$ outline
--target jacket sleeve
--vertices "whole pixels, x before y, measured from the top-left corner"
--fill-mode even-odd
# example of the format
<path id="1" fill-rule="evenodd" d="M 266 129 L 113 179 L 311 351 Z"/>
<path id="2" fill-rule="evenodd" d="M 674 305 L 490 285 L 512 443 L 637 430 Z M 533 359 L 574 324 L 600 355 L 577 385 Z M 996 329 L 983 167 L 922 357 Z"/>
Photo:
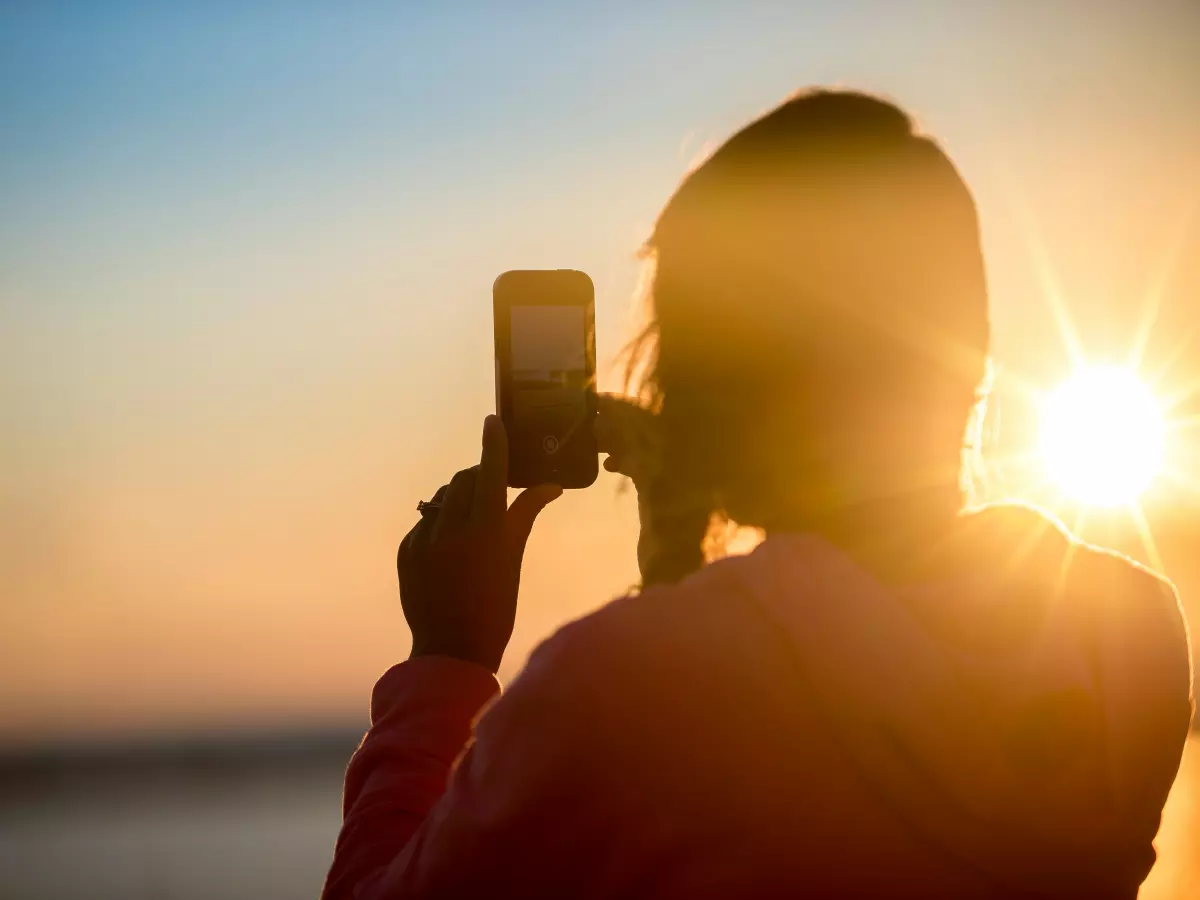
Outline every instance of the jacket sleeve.
<path id="1" fill-rule="evenodd" d="M 504 697 L 492 704 L 478 722 L 473 743 L 470 722 L 499 689 L 487 670 L 449 659 L 424 659 L 401 664 L 388 672 L 376 687 L 372 703 L 372 726 L 349 767 L 346 780 L 344 821 L 323 896 L 327 900 L 368 900 L 458 896 L 549 896 L 578 893 L 581 871 L 592 869 L 605 835 L 611 833 L 604 800 L 587 788 L 595 783 L 596 747 L 586 737 L 592 730 L 581 709 L 589 705 L 576 693 L 581 684 L 550 659 L 556 655 L 544 645 Z"/>
<path id="2" fill-rule="evenodd" d="M 376 684 L 371 698 L 371 727 L 348 766 L 343 797 L 343 822 L 322 896 L 328 900 L 367 896 L 363 888 L 381 873 L 417 831 L 432 806 L 444 792 L 452 766 L 470 740 L 472 723 L 483 707 L 499 692 L 499 684 L 485 668 L 445 657 L 429 657 L 401 663 L 388 671 Z"/>

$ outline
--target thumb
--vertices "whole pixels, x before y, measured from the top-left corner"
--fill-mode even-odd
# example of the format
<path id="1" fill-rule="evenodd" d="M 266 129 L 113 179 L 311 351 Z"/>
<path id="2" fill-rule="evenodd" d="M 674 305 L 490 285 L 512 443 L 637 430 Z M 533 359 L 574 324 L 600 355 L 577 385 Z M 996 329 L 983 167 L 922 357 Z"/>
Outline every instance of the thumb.
<path id="1" fill-rule="evenodd" d="M 514 566 L 518 571 L 528 538 L 537 516 L 548 504 L 562 495 L 563 490 L 559 485 L 545 484 L 524 490 L 513 502 L 507 511 L 506 528 L 509 553 Z"/>

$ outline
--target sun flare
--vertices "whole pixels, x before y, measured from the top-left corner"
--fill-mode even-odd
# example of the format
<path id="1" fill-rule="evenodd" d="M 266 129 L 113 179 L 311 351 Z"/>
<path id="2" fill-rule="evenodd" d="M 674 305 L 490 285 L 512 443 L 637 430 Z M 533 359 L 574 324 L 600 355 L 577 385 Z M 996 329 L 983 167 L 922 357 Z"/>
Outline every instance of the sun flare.
<path id="1" fill-rule="evenodd" d="M 1148 387 L 1128 369 L 1114 366 L 1084 367 L 1045 398 L 1041 434 L 1041 449 L 1044 463 L 1053 481 L 1064 493 L 1087 505 L 1109 507 L 1133 503 L 1154 478 L 1161 466 L 1164 446 L 1164 420 L 1158 404 Z"/>

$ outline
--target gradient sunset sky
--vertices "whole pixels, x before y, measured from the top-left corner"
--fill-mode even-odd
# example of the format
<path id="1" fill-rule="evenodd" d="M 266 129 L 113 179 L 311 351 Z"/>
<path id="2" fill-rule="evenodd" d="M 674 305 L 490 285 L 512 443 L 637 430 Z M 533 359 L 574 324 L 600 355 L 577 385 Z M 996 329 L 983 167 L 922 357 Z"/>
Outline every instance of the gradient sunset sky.
<path id="1" fill-rule="evenodd" d="M 394 547 L 415 518 L 414 504 L 476 457 L 479 423 L 493 405 L 490 284 L 508 268 L 579 267 L 596 282 L 599 356 L 610 361 L 630 334 L 637 247 L 687 165 L 740 124 L 803 85 L 836 84 L 883 92 L 904 104 L 956 159 L 980 202 L 992 289 L 996 356 L 1002 368 L 1036 384 L 1053 384 L 1069 367 L 1037 262 L 1047 258 L 1088 355 L 1116 359 L 1126 352 L 1152 285 L 1161 282 L 1162 305 L 1146 359 L 1171 364 L 1171 383 L 1200 379 L 1200 339 L 1168 359 L 1200 322 L 1200 4 L 1193 2 L 878 2 L 827 3 L 142 3 L 10 4 L 0 7 L 0 741 L 44 740 L 61 735 L 362 720 L 372 680 L 409 650 L 395 587 Z M 559 625 L 617 594 L 635 581 L 633 500 L 605 475 L 595 487 L 554 504 L 530 541 L 517 630 L 501 676 L 512 677 L 533 645 Z M 1005 441 L 1029 440 L 1018 405 Z"/>

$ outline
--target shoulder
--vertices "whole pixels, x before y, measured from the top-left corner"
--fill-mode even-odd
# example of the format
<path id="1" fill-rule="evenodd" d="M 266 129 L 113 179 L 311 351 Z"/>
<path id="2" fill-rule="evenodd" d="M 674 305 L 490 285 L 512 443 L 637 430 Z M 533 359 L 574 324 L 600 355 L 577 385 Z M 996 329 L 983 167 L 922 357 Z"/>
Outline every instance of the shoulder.
<path id="1" fill-rule="evenodd" d="M 1036 577 L 1052 602 L 1075 622 L 1094 667 L 1113 688 L 1127 695 L 1130 703 L 1141 705 L 1140 717 L 1163 716 L 1185 727 L 1192 714 L 1192 666 L 1188 628 L 1176 588 L 1169 579 L 1123 554 L 1078 540 L 1050 515 L 1032 507 L 1012 506 L 994 508 L 992 526 L 1001 537 L 998 544 L 1011 546 L 1015 535 L 1039 534 L 1024 569 L 1026 577 Z M 1038 520 L 1050 523 L 1039 527 Z"/>
<path id="2" fill-rule="evenodd" d="M 743 600 L 747 589 L 744 569 L 756 565 L 750 557 L 737 557 L 711 564 L 677 584 L 654 587 L 617 598 L 592 613 L 564 626 L 536 648 L 508 693 L 569 695 L 575 709 L 587 708 L 592 715 L 636 716 L 638 709 L 674 703 L 720 677 L 731 647 L 756 640 L 757 619 Z"/>
<path id="3" fill-rule="evenodd" d="M 1074 537 L 1055 516 L 1035 506 L 1019 503 L 997 503 L 971 509 L 963 514 L 959 540 L 977 559 L 981 553 L 1001 564 L 1012 576 L 1025 581 L 1035 580 L 1045 583 L 1056 591 L 1090 596 L 1089 606 L 1098 609 L 1151 609 L 1184 627 L 1175 587 L 1168 579 L 1123 554 L 1084 542 Z"/>
<path id="4" fill-rule="evenodd" d="M 660 585 L 616 598 L 593 612 L 564 626 L 535 651 L 536 655 L 552 658 L 616 654 L 624 658 L 649 644 L 661 647 L 664 641 L 669 645 L 678 645 L 692 641 L 702 642 L 712 634 L 711 630 L 739 617 L 739 598 L 749 590 L 747 572 L 759 563 L 751 555 L 724 559 L 706 566 L 676 584 Z"/>
<path id="5" fill-rule="evenodd" d="M 1069 615 L 1097 664 L 1126 667 L 1138 688 L 1168 693 L 1176 700 L 1191 697 L 1191 662 L 1187 626 L 1175 587 L 1168 579 L 1120 553 L 1079 541 L 1052 515 L 1032 505 L 1005 503 L 979 507 L 965 512 L 956 538 L 957 554 L 1002 593 L 1037 599 L 1037 605 Z"/>
<path id="6" fill-rule="evenodd" d="M 1056 569 L 1077 544 L 1064 525 L 1050 513 L 1033 505 L 1015 502 L 1005 502 L 984 505 L 966 510 L 961 517 L 955 543 L 970 556 L 986 555 L 1006 564 L 1006 568 L 1014 574 Z"/>
<path id="7" fill-rule="evenodd" d="M 1101 652 L 1117 650 L 1131 654 L 1142 671 L 1169 669 L 1176 685 L 1185 685 L 1190 694 L 1191 682 L 1190 644 L 1187 625 L 1176 588 L 1167 578 L 1117 552 L 1079 543 L 1076 552 L 1068 563 L 1067 586 L 1087 626 L 1094 646 Z"/>
<path id="8" fill-rule="evenodd" d="M 1191 651 L 1187 625 L 1175 587 L 1165 578 L 1117 552 L 1080 544 L 1070 564 L 1067 592 L 1072 612 L 1080 622 L 1090 666 L 1102 693 L 1110 741 L 1108 748 L 1116 795 L 1131 816 L 1142 816 L 1146 834 L 1154 834 L 1161 809 L 1176 773 L 1194 712 Z"/>

